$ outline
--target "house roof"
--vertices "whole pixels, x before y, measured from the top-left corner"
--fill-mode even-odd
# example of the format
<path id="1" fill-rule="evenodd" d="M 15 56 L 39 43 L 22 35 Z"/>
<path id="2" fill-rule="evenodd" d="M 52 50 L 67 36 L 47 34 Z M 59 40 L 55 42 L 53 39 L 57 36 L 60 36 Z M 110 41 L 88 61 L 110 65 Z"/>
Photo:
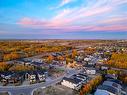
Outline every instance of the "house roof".
<path id="1" fill-rule="evenodd" d="M 37 75 L 37 72 L 35 71 L 30 71 L 26 73 L 29 73 L 27 74 L 33 75 Z"/>
<path id="2" fill-rule="evenodd" d="M 84 76 L 85 77 L 89 77 L 85 74 L 79 73 L 78 75 Z"/>
<path id="3" fill-rule="evenodd" d="M 18 59 L 15 61 L 23 62 L 28 63 L 26 62 L 31 62 L 33 60 L 29 59 L 25 59 L 21 58 L 23 59 Z"/>
<path id="4" fill-rule="evenodd" d="M 112 87 L 113 86 L 104 85 L 100 85 L 100 87 L 99 85 L 97 89 L 104 90 L 105 90 L 114 94 L 115 94 L 119 93 L 116 91 L 118 90 Z"/>
<path id="5" fill-rule="evenodd" d="M 96 69 L 92 67 L 90 68 L 86 68 L 86 70 L 96 70 Z"/>
<path id="6" fill-rule="evenodd" d="M 106 85 L 118 88 L 119 85 L 117 83 L 109 81 L 105 81 L 104 80 L 103 85 Z"/>
<path id="7" fill-rule="evenodd" d="M 42 62 L 32 62 L 31 64 L 38 66 L 43 65 L 41 64 L 45 64 Z"/>
<path id="8" fill-rule="evenodd" d="M 84 67 L 89 68 L 93 67 L 93 64 L 87 64 L 83 65 Z"/>
<path id="9" fill-rule="evenodd" d="M 38 74 L 44 74 L 44 71 L 37 71 Z"/>
<path id="10" fill-rule="evenodd" d="M 107 81 L 115 82 L 116 83 L 122 85 L 121 81 L 116 79 L 107 79 Z"/>
<path id="11" fill-rule="evenodd" d="M 44 70 L 36 70 L 34 71 L 28 71 L 27 73 L 31 75 L 35 74 L 33 75 L 42 74 L 43 74 L 48 71 Z"/>
<path id="12" fill-rule="evenodd" d="M 117 77 L 111 74 L 107 74 L 106 76 L 105 74 L 105 78 L 109 79 L 107 78 L 112 79 L 118 78 Z"/>
<path id="13" fill-rule="evenodd" d="M 8 71 L 10 72 L 1 72 L 1 75 L 8 76 L 8 75 L 12 75 L 14 73 L 12 72 Z"/>
<path id="14" fill-rule="evenodd" d="M 65 77 L 62 79 L 70 82 L 71 82 L 75 84 L 77 84 L 82 81 L 82 80 L 75 78 L 69 78 Z"/>
<path id="15" fill-rule="evenodd" d="M 110 95 L 107 91 L 103 91 L 101 90 L 102 91 L 98 90 L 93 94 L 96 95 Z"/>
<path id="16" fill-rule="evenodd" d="M 82 76 L 78 75 L 72 75 L 77 78 L 77 77 L 82 79 L 86 79 Z"/>

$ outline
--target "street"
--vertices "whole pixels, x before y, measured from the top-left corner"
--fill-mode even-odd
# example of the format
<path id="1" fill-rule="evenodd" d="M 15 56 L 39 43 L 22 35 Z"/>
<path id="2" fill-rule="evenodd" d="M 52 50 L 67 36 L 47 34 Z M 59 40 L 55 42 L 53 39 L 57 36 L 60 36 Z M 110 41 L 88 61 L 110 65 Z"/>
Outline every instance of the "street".
<path id="1" fill-rule="evenodd" d="M 67 77 L 72 76 L 72 75 L 80 72 L 80 71 L 73 69 L 68 69 L 68 71 L 66 72 L 69 72 L 64 75 L 55 79 L 48 81 L 47 81 L 44 83 L 40 83 L 34 84 L 27 86 L 9 86 L 5 87 L 7 86 L 3 87 L 0 87 L 0 93 L 2 91 L 6 91 L 11 93 L 11 95 L 34 95 L 32 94 L 34 89 L 46 87 L 53 85 L 61 81 L 63 77 Z"/>

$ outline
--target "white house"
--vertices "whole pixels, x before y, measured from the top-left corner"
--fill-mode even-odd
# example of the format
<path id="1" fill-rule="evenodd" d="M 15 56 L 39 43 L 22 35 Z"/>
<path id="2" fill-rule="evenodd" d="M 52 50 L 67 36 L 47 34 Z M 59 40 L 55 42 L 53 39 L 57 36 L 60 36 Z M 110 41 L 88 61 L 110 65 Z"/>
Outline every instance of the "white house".
<path id="1" fill-rule="evenodd" d="M 36 72 L 29 72 L 28 74 L 27 72 L 28 79 L 30 83 L 36 83 L 37 79 L 37 75 Z"/>
<path id="2" fill-rule="evenodd" d="M 40 82 L 47 80 L 46 79 L 46 74 L 45 76 L 44 72 L 38 72 L 37 75 Z"/>
<path id="3" fill-rule="evenodd" d="M 101 70 L 108 70 L 110 68 L 106 66 L 101 66 Z"/>
<path id="4" fill-rule="evenodd" d="M 94 68 L 86 68 L 85 72 L 83 73 L 90 74 L 96 74 L 96 69 Z"/>
<path id="5" fill-rule="evenodd" d="M 36 81 L 36 75 L 33 74 L 29 76 L 29 79 L 30 83 L 35 83 Z"/>
<path id="6" fill-rule="evenodd" d="M 79 90 L 81 88 L 82 84 L 82 80 L 78 79 L 75 79 L 64 77 L 61 83 L 63 85 L 72 89 Z"/>
<path id="7" fill-rule="evenodd" d="M 91 62 L 93 61 L 89 62 L 88 61 L 88 65 L 95 65 L 95 62 Z"/>
<path id="8" fill-rule="evenodd" d="M 83 59 L 85 60 L 83 61 L 90 61 L 92 59 L 87 57 Z"/>

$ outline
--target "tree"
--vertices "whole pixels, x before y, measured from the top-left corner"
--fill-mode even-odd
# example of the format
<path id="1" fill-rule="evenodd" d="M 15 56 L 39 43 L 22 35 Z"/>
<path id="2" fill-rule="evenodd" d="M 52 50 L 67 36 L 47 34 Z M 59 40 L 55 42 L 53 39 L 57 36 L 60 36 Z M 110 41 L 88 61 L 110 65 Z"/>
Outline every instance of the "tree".
<path id="1" fill-rule="evenodd" d="M 108 64 L 110 66 L 116 67 L 119 68 L 125 68 L 126 70 L 127 66 L 127 54 L 125 53 L 113 53 L 110 59 L 111 60 L 109 60 L 105 63 Z"/>
<path id="2" fill-rule="evenodd" d="M 52 55 L 49 55 L 47 58 L 47 62 L 50 63 L 51 63 L 54 58 Z"/>
<path id="3" fill-rule="evenodd" d="M 75 55 L 76 57 L 78 53 L 77 50 L 73 49 L 75 50 L 72 50 L 72 58 L 75 58 Z"/>
<path id="4" fill-rule="evenodd" d="M 85 95 L 89 93 L 99 85 L 102 81 L 102 76 L 96 76 L 95 78 L 91 80 L 86 84 L 84 84 L 80 91 L 80 95 Z"/>
<path id="5" fill-rule="evenodd" d="M 107 70 L 107 74 L 117 74 L 119 73 L 115 70 Z"/>
<path id="6" fill-rule="evenodd" d="M 95 51 L 95 48 L 89 47 L 87 48 L 85 48 L 84 51 L 86 54 L 91 54 L 95 53 L 96 49 Z"/>
<path id="7" fill-rule="evenodd" d="M 8 69 L 11 71 L 24 71 L 33 70 L 35 68 L 32 66 L 26 66 L 22 64 L 16 64 L 14 65 L 10 68 Z"/>
<path id="8" fill-rule="evenodd" d="M 0 71 L 8 71 L 8 70 L 11 66 L 11 64 L 8 64 L 4 62 L 0 62 Z"/>
<path id="9" fill-rule="evenodd" d="M 63 61 L 64 59 L 64 57 L 62 56 L 58 56 L 57 59 Z"/>

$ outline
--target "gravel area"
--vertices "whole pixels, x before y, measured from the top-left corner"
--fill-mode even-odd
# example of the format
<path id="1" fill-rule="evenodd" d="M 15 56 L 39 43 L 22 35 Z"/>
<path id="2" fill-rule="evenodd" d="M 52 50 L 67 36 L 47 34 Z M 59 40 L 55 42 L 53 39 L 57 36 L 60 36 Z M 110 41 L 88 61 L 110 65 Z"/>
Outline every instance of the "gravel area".
<path id="1" fill-rule="evenodd" d="M 71 89 L 61 85 L 58 84 L 54 86 L 51 86 L 42 90 L 43 89 L 39 89 L 33 93 L 35 94 L 33 95 L 77 95 L 79 94 L 75 91 Z"/>

